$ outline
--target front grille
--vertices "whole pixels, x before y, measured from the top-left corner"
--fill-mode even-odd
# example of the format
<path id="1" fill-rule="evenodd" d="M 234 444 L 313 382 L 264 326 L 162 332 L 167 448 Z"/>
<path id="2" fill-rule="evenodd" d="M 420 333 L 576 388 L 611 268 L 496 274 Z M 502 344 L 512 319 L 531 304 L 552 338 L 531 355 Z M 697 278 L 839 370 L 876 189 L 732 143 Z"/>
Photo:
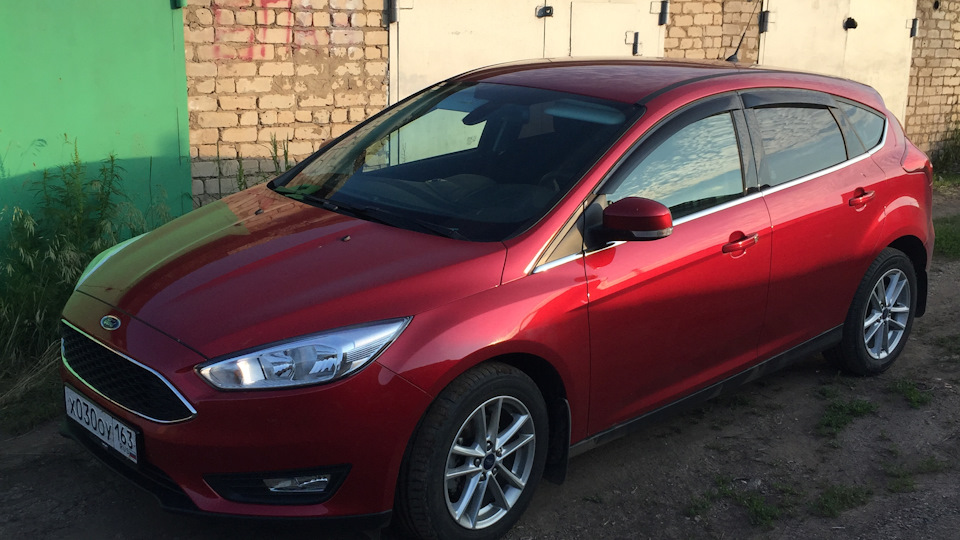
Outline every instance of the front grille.
<path id="1" fill-rule="evenodd" d="M 185 420 L 193 416 L 194 411 L 162 377 L 152 371 L 113 351 L 65 323 L 61 327 L 63 360 L 66 367 L 85 383 L 103 396 L 129 411 L 151 420 L 167 423 Z"/>

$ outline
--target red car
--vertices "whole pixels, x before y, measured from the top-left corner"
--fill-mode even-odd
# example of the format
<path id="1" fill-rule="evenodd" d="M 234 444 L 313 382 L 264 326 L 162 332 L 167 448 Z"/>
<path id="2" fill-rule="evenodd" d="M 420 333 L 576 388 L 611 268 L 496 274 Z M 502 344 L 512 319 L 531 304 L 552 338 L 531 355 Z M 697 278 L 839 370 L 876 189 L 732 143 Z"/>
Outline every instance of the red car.
<path id="1" fill-rule="evenodd" d="M 864 376 L 885 371 L 903 350 L 915 316 L 923 315 L 933 240 L 930 164 L 870 87 L 834 78 L 713 63 L 568 60 L 503 65 L 464 74 L 431 87 L 363 123 L 272 182 L 233 195 L 101 254 L 83 275 L 63 314 L 63 369 L 68 433 L 175 510 L 229 515 L 358 519 L 374 527 L 391 519 L 419 537 L 490 538 L 501 535 L 518 519 L 542 477 L 562 482 L 569 457 L 629 431 L 660 414 L 703 399 L 820 350 L 838 367 Z"/>

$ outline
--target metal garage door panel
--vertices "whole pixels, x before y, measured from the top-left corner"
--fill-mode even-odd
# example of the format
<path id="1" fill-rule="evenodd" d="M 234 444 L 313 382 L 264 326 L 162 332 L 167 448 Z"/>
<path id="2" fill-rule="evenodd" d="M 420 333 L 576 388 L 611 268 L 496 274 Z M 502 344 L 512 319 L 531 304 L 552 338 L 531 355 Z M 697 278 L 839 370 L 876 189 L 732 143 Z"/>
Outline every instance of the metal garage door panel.
<path id="1" fill-rule="evenodd" d="M 881 94 L 888 108 L 902 120 L 905 114 L 913 42 L 906 23 L 916 15 L 916 0 L 884 0 L 881 6 L 876 0 L 768 0 L 763 7 L 771 11 L 769 31 L 762 35 L 760 49 L 760 65 L 795 69 L 843 77 L 871 85 Z M 858 27 L 844 30 L 843 21 L 852 16 Z"/>
<path id="2" fill-rule="evenodd" d="M 857 22 L 859 27 L 848 31 L 844 63 L 844 76 L 873 86 L 881 93 L 888 108 L 903 122 L 906 108 L 913 41 L 910 37 L 907 22 L 916 16 L 916 0 L 884 0 L 882 9 L 877 9 L 876 0 L 850 0 L 850 12 Z"/>
<path id="3" fill-rule="evenodd" d="M 544 19 L 536 16 L 538 6 L 543 5 L 542 0 L 485 0 L 480 2 L 457 0 L 416 0 L 401 3 L 398 9 L 395 40 L 397 55 L 390 68 L 398 73 L 395 82 L 396 93 L 391 92 L 395 99 L 408 96 L 435 82 L 472 69 L 508 61 L 543 57 Z"/>
<path id="4" fill-rule="evenodd" d="M 768 0 L 763 7 L 770 11 L 772 21 L 767 32 L 761 35 L 760 64 L 765 66 L 789 68 L 838 76 L 843 76 L 844 53 L 846 36 L 841 24 L 849 11 L 850 0 Z"/>
<path id="5" fill-rule="evenodd" d="M 579 1 L 570 3 L 570 55 L 575 56 L 634 56 L 633 34 L 637 33 L 638 45 L 636 54 L 644 56 L 663 56 L 661 28 L 658 24 L 658 14 L 650 12 L 648 2 L 614 3 L 585 2 Z"/>

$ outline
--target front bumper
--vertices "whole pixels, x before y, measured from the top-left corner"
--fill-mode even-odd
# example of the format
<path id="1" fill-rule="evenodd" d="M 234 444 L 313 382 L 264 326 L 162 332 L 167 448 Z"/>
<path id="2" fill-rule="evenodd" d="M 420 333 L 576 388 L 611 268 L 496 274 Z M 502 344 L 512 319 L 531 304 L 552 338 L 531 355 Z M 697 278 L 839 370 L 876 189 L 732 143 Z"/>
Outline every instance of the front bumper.
<path id="1" fill-rule="evenodd" d="M 100 461 L 134 484 L 153 495 L 164 509 L 173 512 L 187 514 L 236 518 L 234 514 L 220 514 L 212 512 L 205 512 L 198 508 L 180 487 L 161 471 L 149 465 L 138 468 L 130 467 L 113 452 L 105 450 L 96 439 L 74 422 L 64 418 L 60 428 L 61 435 L 77 442 L 83 446 Z M 355 516 L 319 518 L 318 521 L 330 526 L 364 530 L 372 530 L 382 528 L 388 525 L 392 516 L 392 509 L 382 512 Z"/>
<path id="2" fill-rule="evenodd" d="M 160 372 L 197 412 L 190 420 L 161 424 L 144 418 L 100 396 L 64 366 L 61 370 L 62 380 L 114 416 L 138 430 L 142 439 L 139 464 L 130 463 L 113 451 L 103 449 L 99 442 L 73 421 L 66 419 L 64 433 L 80 442 L 119 473 L 156 495 L 164 507 L 175 511 L 275 518 L 280 517 L 339 518 L 361 516 L 360 521 L 389 519 L 395 485 L 406 444 L 430 400 L 426 394 L 376 362 L 347 379 L 328 385 L 274 391 L 224 392 L 207 385 L 191 368 L 205 359 L 170 338 L 88 296 L 75 294 L 66 307 L 63 318 L 108 348 Z M 210 477 L 332 467 L 349 465 L 349 472 L 329 499 L 318 504 L 293 504 L 279 496 L 275 505 L 232 501 L 211 486 Z M 123 331 L 106 332 L 89 323 L 110 313 L 123 318 Z"/>

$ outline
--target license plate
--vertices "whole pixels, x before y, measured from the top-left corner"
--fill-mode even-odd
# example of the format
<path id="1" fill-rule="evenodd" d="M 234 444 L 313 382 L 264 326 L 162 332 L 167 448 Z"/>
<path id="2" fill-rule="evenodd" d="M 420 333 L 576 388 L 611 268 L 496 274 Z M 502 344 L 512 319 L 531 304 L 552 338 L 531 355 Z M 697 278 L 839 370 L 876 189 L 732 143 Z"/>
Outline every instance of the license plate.
<path id="1" fill-rule="evenodd" d="M 95 436 L 107 446 L 115 450 L 134 463 L 138 462 L 136 433 L 128 426 L 118 420 L 98 406 L 79 394 L 66 385 L 64 391 L 67 416 L 78 423 Z"/>

